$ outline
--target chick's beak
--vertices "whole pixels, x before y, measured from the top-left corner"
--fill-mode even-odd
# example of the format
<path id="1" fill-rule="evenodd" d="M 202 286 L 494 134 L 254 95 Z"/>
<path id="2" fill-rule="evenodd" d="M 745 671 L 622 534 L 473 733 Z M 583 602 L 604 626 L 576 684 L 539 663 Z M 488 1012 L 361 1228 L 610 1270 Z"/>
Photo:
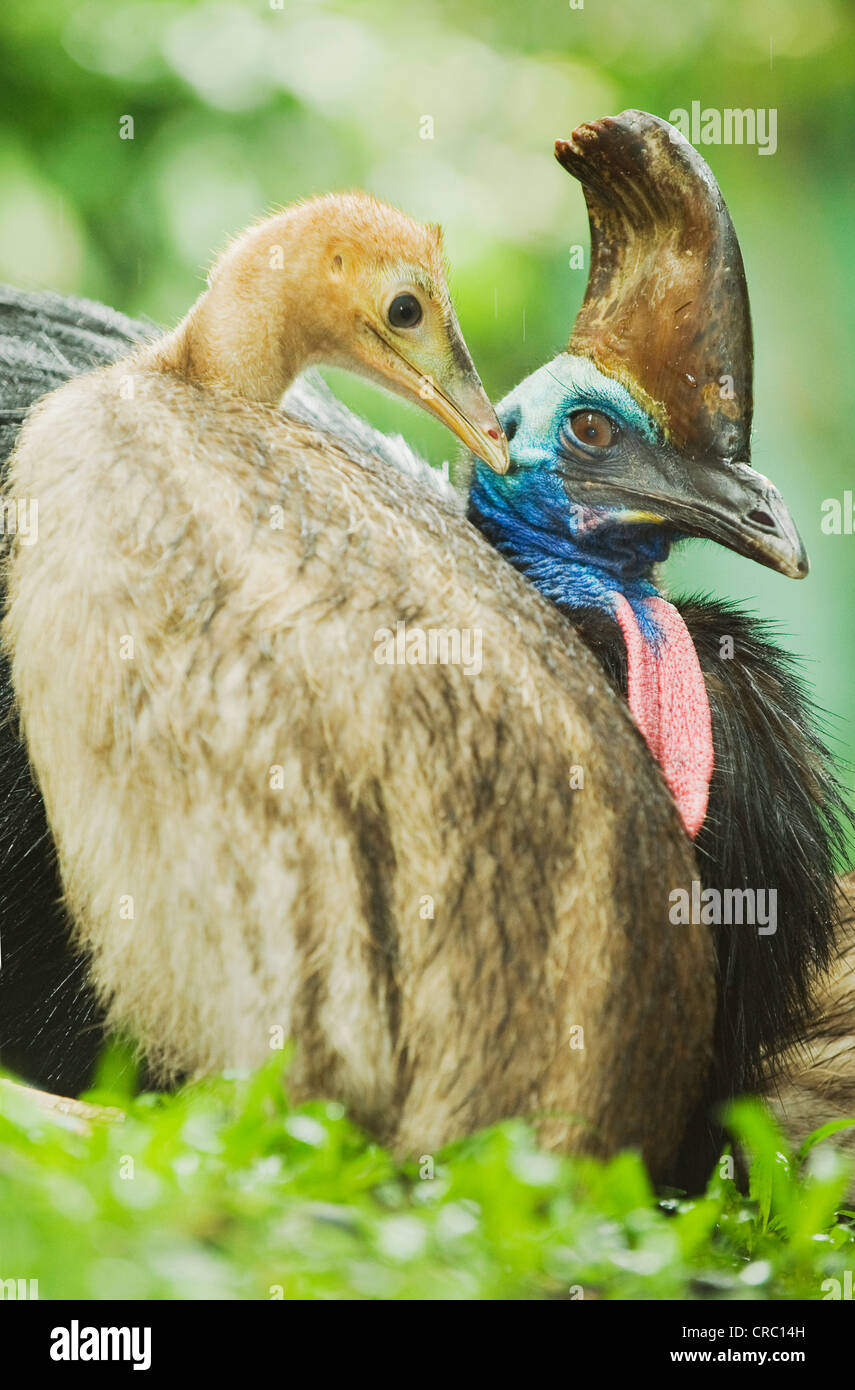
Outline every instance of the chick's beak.
<path id="1" fill-rule="evenodd" d="M 442 344 L 426 350 L 414 342 L 393 341 L 368 322 L 376 350 L 362 368 L 374 379 L 417 403 L 440 419 L 461 441 L 473 453 L 497 473 L 505 474 L 510 466 L 508 442 L 494 409 L 483 387 L 457 324 L 453 321 L 446 327 Z"/>
<path id="2" fill-rule="evenodd" d="M 447 381 L 430 383 L 426 377 L 425 394 L 432 387 L 432 392 L 423 403 L 461 440 L 464 445 L 499 475 L 507 473 L 510 465 L 508 442 L 494 410 L 473 367 L 470 372 L 460 368 L 450 372 Z"/>

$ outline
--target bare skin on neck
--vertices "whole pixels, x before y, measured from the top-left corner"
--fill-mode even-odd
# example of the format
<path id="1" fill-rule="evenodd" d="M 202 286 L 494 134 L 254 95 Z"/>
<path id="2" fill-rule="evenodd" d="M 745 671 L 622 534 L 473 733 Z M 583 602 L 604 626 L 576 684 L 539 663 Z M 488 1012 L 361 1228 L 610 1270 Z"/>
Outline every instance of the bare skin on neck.
<path id="1" fill-rule="evenodd" d="M 208 286 L 178 326 L 160 342 L 141 351 L 136 360 L 146 368 L 175 373 L 208 386 L 229 390 L 247 399 L 275 407 L 296 375 L 314 363 L 345 367 L 429 410 L 444 422 L 464 444 L 500 474 L 508 470 L 507 442 L 466 347 L 451 303 L 439 227 L 425 226 L 363 193 L 324 196 L 292 207 L 252 226 L 229 246 L 211 270 Z"/>

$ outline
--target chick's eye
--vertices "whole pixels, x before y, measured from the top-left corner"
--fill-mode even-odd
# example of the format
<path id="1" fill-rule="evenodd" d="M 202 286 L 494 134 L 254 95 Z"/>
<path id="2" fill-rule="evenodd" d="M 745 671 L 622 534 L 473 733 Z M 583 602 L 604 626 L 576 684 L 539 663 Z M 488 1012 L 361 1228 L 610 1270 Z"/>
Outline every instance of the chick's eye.
<path id="1" fill-rule="evenodd" d="M 388 320 L 392 327 L 404 329 L 416 327 L 422 319 L 422 308 L 417 298 L 412 293 L 403 293 L 396 296 L 390 303 L 387 313 Z"/>
<path id="2" fill-rule="evenodd" d="M 565 426 L 571 437 L 590 447 L 601 449 L 609 447 L 615 440 L 618 432 L 617 426 L 607 415 L 599 411 L 587 410 L 579 410 L 570 415 Z"/>

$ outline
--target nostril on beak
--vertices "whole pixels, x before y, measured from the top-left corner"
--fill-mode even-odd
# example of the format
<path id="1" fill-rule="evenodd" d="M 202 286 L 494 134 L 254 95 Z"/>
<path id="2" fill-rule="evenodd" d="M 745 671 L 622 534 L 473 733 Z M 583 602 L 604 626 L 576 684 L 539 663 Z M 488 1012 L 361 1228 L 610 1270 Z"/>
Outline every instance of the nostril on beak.
<path id="1" fill-rule="evenodd" d="M 500 437 L 499 433 L 496 429 L 491 427 L 486 430 L 487 435 L 493 439 L 498 441 Z"/>
<path id="2" fill-rule="evenodd" d="M 768 530 L 777 530 L 776 524 L 772 516 L 767 512 L 761 509 L 753 509 L 747 515 L 747 519 L 754 524 Z"/>

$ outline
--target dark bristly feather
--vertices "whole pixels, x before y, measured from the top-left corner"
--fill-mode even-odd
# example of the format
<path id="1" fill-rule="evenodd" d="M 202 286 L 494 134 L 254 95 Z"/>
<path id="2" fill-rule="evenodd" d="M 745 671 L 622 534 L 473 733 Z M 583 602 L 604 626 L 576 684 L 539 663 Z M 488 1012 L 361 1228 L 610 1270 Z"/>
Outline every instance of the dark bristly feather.
<path id="1" fill-rule="evenodd" d="M 713 926 L 719 974 L 714 1070 L 676 1171 L 685 1186 L 701 1181 L 716 1155 L 721 1136 L 713 1121 L 716 1103 L 757 1087 L 771 1056 L 785 1072 L 787 1055 L 805 1036 L 818 975 L 831 963 L 842 900 L 833 877 L 844 861 L 847 831 L 855 818 L 845 802 L 830 753 L 823 740 L 820 719 L 799 672 L 797 659 L 777 644 L 774 625 L 719 599 L 698 595 L 677 602 L 698 654 L 710 700 L 715 756 L 707 818 L 694 844 L 703 888 L 777 890 L 777 932 L 763 937 L 749 925 Z M 599 658 L 614 688 L 626 694 L 626 649 L 618 627 L 600 611 L 573 612 L 570 618 Z M 732 642 L 733 658 L 721 656 L 728 638 Z"/>
<path id="2" fill-rule="evenodd" d="M 0 884 L 0 1063 L 37 1084 L 73 1095 L 90 1084 L 103 1038 L 103 1015 L 91 986 L 87 958 L 71 945 L 71 928 L 64 908 L 54 846 L 40 794 L 33 783 L 26 750 L 18 734 L 7 658 L 0 652 Z M 111 361 L 147 331 L 146 327 L 100 305 L 51 293 L 29 294 L 5 287 L 0 290 L 0 457 L 4 471 L 23 419 L 32 403 L 72 376 Z"/>

